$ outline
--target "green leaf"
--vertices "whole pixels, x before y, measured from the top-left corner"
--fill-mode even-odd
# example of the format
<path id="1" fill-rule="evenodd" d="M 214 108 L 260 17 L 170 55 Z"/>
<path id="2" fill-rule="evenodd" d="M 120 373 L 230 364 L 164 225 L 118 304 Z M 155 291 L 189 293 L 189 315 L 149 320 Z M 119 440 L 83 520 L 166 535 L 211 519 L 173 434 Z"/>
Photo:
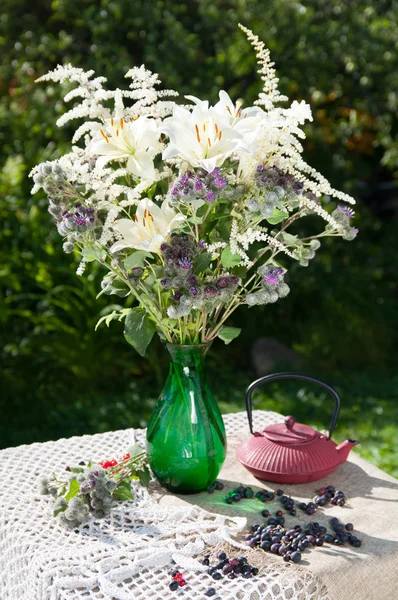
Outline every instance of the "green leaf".
<path id="1" fill-rule="evenodd" d="M 233 339 L 234 339 L 238 337 L 241 332 L 241 330 L 242 329 L 233 327 L 227 326 L 222 326 L 218 334 L 218 337 L 224 341 L 227 346 Z"/>
<path id="2" fill-rule="evenodd" d="M 130 294 L 130 290 L 126 282 L 112 273 L 108 273 L 103 279 L 101 283 L 102 291 L 99 295 L 103 294 L 110 295 L 116 295 L 120 297 L 125 297 Z"/>
<path id="3" fill-rule="evenodd" d="M 211 262 L 211 257 L 210 253 L 206 252 L 202 252 L 197 258 L 195 262 L 195 266 L 194 271 L 195 275 L 205 271 L 207 269 Z"/>
<path id="4" fill-rule="evenodd" d="M 194 215 L 196 216 L 188 218 L 188 222 L 193 223 L 191 224 L 201 225 L 203 222 L 203 217 Z"/>
<path id="5" fill-rule="evenodd" d="M 270 224 L 277 224 L 289 217 L 289 214 L 276 208 L 274 208 L 272 216 L 266 219 Z"/>
<path id="6" fill-rule="evenodd" d="M 55 517 L 59 515 L 61 513 L 65 511 L 68 507 L 68 505 L 67 504 L 57 507 L 53 512 L 53 516 Z"/>
<path id="7" fill-rule="evenodd" d="M 65 497 L 66 501 L 68 501 L 75 497 L 80 491 L 80 485 L 77 481 L 76 479 L 72 479 L 69 486 L 69 490 Z"/>
<path id="8" fill-rule="evenodd" d="M 138 250 L 133 253 L 124 260 L 124 267 L 128 270 L 132 268 L 139 267 L 144 268 L 144 262 L 146 258 L 153 258 L 152 254 L 148 252 L 142 250 Z"/>
<path id="9" fill-rule="evenodd" d="M 154 324 L 144 309 L 138 307 L 130 310 L 125 320 L 124 335 L 126 339 L 135 349 L 141 356 L 145 356 L 147 347 L 151 341 L 156 329 Z"/>
<path id="10" fill-rule="evenodd" d="M 298 237 L 297 235 L 293 235 L 285 232 L 281 232 L 283 233 L 279 235 L 278 238 L 285 243 L 289 244 L 293 244 L 297 241 Z"/>
<path id="11" fill-rule="evenodd" d="M 82 255 L 87 262 L 92 262 L 95 260 L 101 261 L 105 260 L 106 257 L 106 253 L 104 249 L 100 248 L 97 249 L 93 248 L 83 248 L 81 252 Z"/>
<path id="12" fill-rule="evenodd" d="M 147 487 L 150 481 L 150 475 L 149 471 L 145 466 L 144 470 L 142 470 L 137 472 L 138 474 L 139 479 L 142 486 Z"/>
<path id="13" fill-rule="evenodd" d="M 242 260 L 242 259 L 239 254 L 235 253 L 233 253 L 229 245 L 223 251 L 221 255 L 221 261 L 224 267 L 233 267 L 239 264 Z"/>
<path id="14" fill-rule="evenodd" d="M 152 200 L 156 191 L 157 187 L 157 183 L 155 182 L 146 192 L 147 197 L 151 200 Z"/>
<path id="15" fill-rule="evenodd" d="M 76 474 L 81 473 L 85 470 L 84 469 L 80 467 L 71 467 L 70 470 L 71 472 Z"/>
<path id="16" fill-rule="evenodd" d="M 116 320 L 116 318 L 119 322 L 129 314 L 130 310 L 131 309 L 123 309 L 121 310 L 115 310 L 113 311 L 109 314 L 102 316 L 98 321 L 95 327 L 95 331 L 104 321 L 105 323 L 108 328 L 112 320 Z"/>
<path id="17" fill-rule="evenodd" d="M 113 493 L 112 496 L 115 500 L 122 501 L 132 500 L 135 498 L 134 497 L 131 490 L 130 482 L 123 480 L 118 486 Z"/>

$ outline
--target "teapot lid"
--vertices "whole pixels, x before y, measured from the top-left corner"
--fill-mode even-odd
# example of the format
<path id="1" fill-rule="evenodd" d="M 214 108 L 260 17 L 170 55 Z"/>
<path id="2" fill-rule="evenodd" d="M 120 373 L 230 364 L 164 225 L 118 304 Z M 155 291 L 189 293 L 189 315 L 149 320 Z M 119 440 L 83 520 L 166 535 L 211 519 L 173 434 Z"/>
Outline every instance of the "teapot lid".
<path id="1" fill-rule="evenodd" d="M 319 434 L 314 429 L 307 425 L 299 423 L 297 423 L 294 417 L 289 415 L 285 418 L 283 423 L 273 424 L 265 428 L 262 434 L 271 441 L 274 442 L 286 444 L 291 444 L 306 443 L 314 439 Z"/>

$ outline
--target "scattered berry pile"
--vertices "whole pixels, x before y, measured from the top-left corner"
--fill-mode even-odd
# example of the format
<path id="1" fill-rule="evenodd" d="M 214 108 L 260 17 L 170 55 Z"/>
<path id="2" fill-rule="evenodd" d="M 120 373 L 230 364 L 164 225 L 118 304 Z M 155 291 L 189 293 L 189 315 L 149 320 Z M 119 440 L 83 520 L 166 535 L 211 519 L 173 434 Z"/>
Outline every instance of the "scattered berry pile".
<path id="1" fill-rule="evenodd" d="M 342 545 L 347 542 L 351 545 L 356 548 L 360 547 L 362 543 L 353 533 L 354 527 L 352 523 L 348 523 L 344 526 L 337 518 L 332 517 L 329 522 L 330 526 L 334 533 L 335 534 L 325 534 L 325 541 L 337 545 Z"/>
<path id="2" fill-rule="evenodd" d="M 220 491 L 220 490 L 224 489 L 224 484 L 221 482 L 217 480 L 216 480 L 213 485 L 208 488 L 207 492 L 210 494 L 211 494 L 216 490 Z"/>
<path id="3" fill-rule="evenodd" d="M 285 528 L 280 525 L 275 525 L 275 519 L 269 518 L 266 524 L 262 525 L 256 524 L 251 527 L 251 532 L 245 538 L 249 547 L 253 548 L 258 547 L 266 551 L 283 556 L 284 561 L 300 562 L 304 551 L 312 546 L 322 546 L 325 542 L 337 545 L 342 545 L 347 542 L 352 546 L 357 547 L 361 546 L 361 541 L 351 533 L 353 530 L 353 526 L 350 522 L 345 525 L 341 524 L 337 518 L 330 519 L 330 524 L 333 534 L 327 533 L 327 528 L 316 522 L 311 522 L 304 527 L 297 525 L 289 529 Z"/>
<path id="4" fill-rule="evenodd" d="M 281 511 L 277 511 L 276 515 L 277 519 L 283 519 L 276 522 L 276 524 L 284 525 L 283 514 L 287 513 L 292 516 L 297 516 L 296 506 L 311 517 L 316 512 L 318 508 L 331 504 L 343 507 L 347 501 L 344 492 L 340 490 L 336 490 L 332 485 L 318 489 L 314 500 L 307 503 L 303 502 L 298 503 L 289 496 L 285 495 L 283 490 L 279 489 L 274 492 L 262 489 L 255 493 L 251 487 L 246 487 L 241 485 L 227 493 L 224 501 L 229 505 L 244 499 L 254 498 L 264 503 L 273 501 L 277 498 L 283 506 L 285 512 Z M 216 490 L 221 490 L 225 486 L 217 480 L 214 485 L 207 492 L 212 493 Z M 270 516 L 270 512 L 265 508 L 261 513 L 264 518 Z"/>
<path id="5" fill-rule="evenodd" d="M 236 558 L 229 558 L 224 551 L 216 555 L 219 562 L 212 566 L 210 564 L 209 554 L 201 561 L 203 565 L 209 566 L 207 573 L 213 577 L 213 579 L 218 580 L 225 576 L 231 579 L 241 576 L 245 578 L 250 578 L 254 575 L 258 575 L 258 569 L 249 565 L 247 559 L 243 556 Z"/>
<path id="6" fill-rule="evenodd" d="M 316 495 L 313 502 L 306 503 L 302 503 L 298 504 L 298 508 L 299 508 L 307 514 L 311 515 L 315 513 L 318 507 L 323 507 L 330 503 L 339 506 L 343 507 L 346 502 L 346 498 L 344 492 L 340 490 L 336 491 L 333 486 L 329 485 L 329 486 L 321 488 L 317 490 Z"/>
<path id="7" fill-rule="evenodd" d="M 176 591 L 179 587 L 183 587 L 187 585 L 187 581 L 184 579 L 182 574 L 178 570 L 174 570 L 171 574 L 172 580 L 170 584 L 169 585 L 170 590 L 172 591 Z"/>

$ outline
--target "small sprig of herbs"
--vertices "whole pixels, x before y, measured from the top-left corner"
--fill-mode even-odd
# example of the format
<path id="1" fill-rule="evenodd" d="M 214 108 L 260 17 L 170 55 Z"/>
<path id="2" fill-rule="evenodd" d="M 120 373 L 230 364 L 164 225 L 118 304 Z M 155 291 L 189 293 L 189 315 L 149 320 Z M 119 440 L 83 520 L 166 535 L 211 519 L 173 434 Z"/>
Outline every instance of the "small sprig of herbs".
<path id="1" fill-rule="evenodd" d="M 143 448 L 138 444 L 130 448 L 128 453 L 119 461 L 113 460 L 97 463 L 81 461 L 77 467 L 66 467 L 65 471 L 61 476 L 53 473 L 50 478 L 43 477 L 40 482 L 40 493 L 54 497 L 53 514 L 63 526 L 75 528 L 86 522 L 90 517 L 101 518 L 109 514 L 115 501 L 133 500 L 134 496 L 131 487 L 131 482 L 137 480 L 144 486 L 148 485 L 150 478 L 146 454 Z"/>

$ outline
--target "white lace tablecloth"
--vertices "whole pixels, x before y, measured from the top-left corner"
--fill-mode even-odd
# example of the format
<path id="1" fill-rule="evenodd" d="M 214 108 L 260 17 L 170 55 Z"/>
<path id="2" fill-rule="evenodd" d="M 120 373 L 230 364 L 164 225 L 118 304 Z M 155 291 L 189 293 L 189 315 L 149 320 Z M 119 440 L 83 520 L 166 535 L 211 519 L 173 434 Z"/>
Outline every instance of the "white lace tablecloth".
<path id="1" fill-rule="evenodd" d="M 204 592 L 210 585 L 217 589 L 216 600 L 373 600 L 380 597 L 393 598 L 398 588 L 398 549 L 397 514 L 398 484 L 395 480 L 354 455 L 328 480 L 346 490 L 349 484 L 352 500 L 346 519 L 359 523 L 364 543 L 361 549 L 315 549 L 302 566 L 286 564 L 278 557 L 269 555 L 269 562 L 257 577 L 247 580 L 240 578 L 214 581 L 195 557 L 205 548 L 233 540 L 258 513 L 240 514 L 238 504 L 228 508 L 219 494 L 201 494 L 183 498 L 160 493 L 156 486 L 147 490 L 137 487 L 134 501 L 118 503 L 108 518 L 90 522 L 78 530 L 66 531 L 52 517 L 49 499 L 38 494 L 38 481 L 41 476 L 64 470 L 66 466 L 90 459 L 97 461 L 123 455 L 132 441 L 144 442 L 144 431 L 125 430 L 0 450 L 0 600 L 164 600 L 168 598 L 205 599 Z M 257 486 L 261 485 L 233 459 L 237 442 L 249 434 L 245 413 L 224 416 L 230 449 L 221 477 L 230 488 L 240 482 Z M 170 569 L 177 565 L 190 584 L 174 593 L 168 589 Z M 262 411 L 253 411 L 256 429 L 283 420 L 280 415 Z M 314 483 L 306 486 L 287 486 L 293 498 L 306 497 L 313 495 Z M 328 512 L 344 519 L 335 507 Z M 391 582 L 384 591 L 384 578 Z M 278 486 L 264 484 L 269 489 Z M 377 516 L 371 514 L 377 506 Z M 383 594 L 391 589 L 393 595 Z"/>

